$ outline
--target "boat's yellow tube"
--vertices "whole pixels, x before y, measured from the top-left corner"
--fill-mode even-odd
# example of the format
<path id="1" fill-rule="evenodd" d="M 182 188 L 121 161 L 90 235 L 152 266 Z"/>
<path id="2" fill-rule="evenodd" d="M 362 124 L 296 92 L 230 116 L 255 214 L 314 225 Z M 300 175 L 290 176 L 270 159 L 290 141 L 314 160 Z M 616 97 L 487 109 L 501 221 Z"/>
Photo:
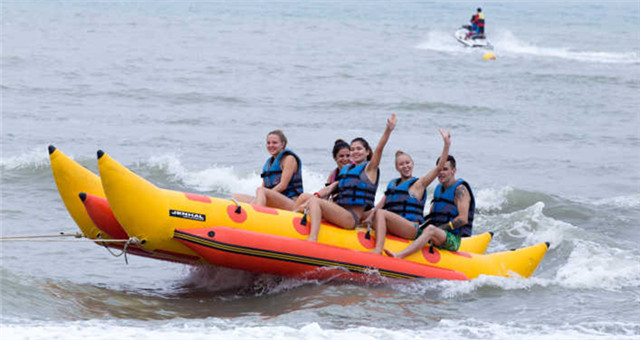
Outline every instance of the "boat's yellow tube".
<path id="1" fill-rule="evenodd" d="M 105 196 L 100 178 L 95 174 L 82 166 L 51 145 L 48 149 L 54 179 L 61 197 L 69 213 L 80 229 L 85 237 L 92 239 L 103 238 L 111 238 L 97 228 L 87 213 L 84 206 L 78 196 L 79 193 L 84 192 L 101 197 Z"/>
<path id="2" fill-rule="evenodd" d="M 176 229 L 184 230 L 216 227 L 220 226 L 304 240 L 309 235 L 309 226 L 301 223 L 303 214 L 246 204 L 236 205 L 233 201 L 163 189 L 157 187 L 126 168 L 101 151 L 98 151 L 98 165 L 104 191 L 115 216 L 127 233 L 141 240 L 144 247 L 152 251 L 158 249 L 184 254 L 195 255 L 193 251 L 173 238 Z M 508 252 L 486 255 L 475 254 L 469 251 L 478 250 L 483 253 L 489 240 L 476 240 L 472 237 L 463 239 L 459 253 L 436 249 L 431 253 L 426 249 L 410 256 L 406 260 L 461 272 L 471 279 L 481 274 L 504 276 L 514 275 L 527 277 L 532 274 L 547 250 L 547 245 L 543 244 Z M 345 248 L 366 251 L 372 249 L 375 242 L 374 238 L 366 239 L 364 229 L 347 230 L 323 223 L 319 236 L 319 242 Z M 409 241 L 390 237 L 386 241 L 386 247 L 394 252 L 405 248 Z M 476 241 L 482 244 L 479 248 Z"/>

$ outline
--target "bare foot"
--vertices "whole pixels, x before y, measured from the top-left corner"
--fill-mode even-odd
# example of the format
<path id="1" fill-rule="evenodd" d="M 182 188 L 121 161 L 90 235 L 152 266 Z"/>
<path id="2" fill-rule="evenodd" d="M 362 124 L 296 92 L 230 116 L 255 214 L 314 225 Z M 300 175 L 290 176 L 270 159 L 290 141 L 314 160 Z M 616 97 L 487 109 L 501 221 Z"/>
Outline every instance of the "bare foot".
<path id="1" fill-rule="evenodd" d="M 307 241 L 316 242 L 318 241 L 317 238 L 314 238 L 310 236 L 311 237 L 309 237 L 306 239 Z"/>
<path id="2" fill-rule="evenodd" d="M 388 256 L 390 257 L 397 258 L 397 254 L 387 249 L 384 249 L 384 253 Z"/>
<path id="3" fill-rule="evenodd" d="M 381 255 L 382 255 L 382 251 L 379 251 L 375 249 L 371 250 L 369 252 L 374 254 Z"/>

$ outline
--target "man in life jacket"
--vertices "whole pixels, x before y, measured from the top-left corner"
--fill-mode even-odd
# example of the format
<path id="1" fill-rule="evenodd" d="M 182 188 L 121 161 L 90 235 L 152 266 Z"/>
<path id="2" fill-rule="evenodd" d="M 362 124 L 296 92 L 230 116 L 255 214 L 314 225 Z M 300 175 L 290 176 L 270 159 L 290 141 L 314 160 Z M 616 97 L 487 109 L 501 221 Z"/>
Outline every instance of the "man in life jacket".
<path id="1" fill-rule="evenodd" d="M 455 178 L 456 168 L 456 162 L 454 156 L 448 155 L 446 164 L 438 174 L 439 185 L 435 189 L 430 212 L 425 218 L 426 222 L 420 226 L 416 239 L 405 249 L 397 253 L 385 250 L 386 254 L 393 257 L 403 258 L 418 251 L 430 242 L 439 248 L 454 251 L 459 249 L 461 237 L 471 236 L 473 220 L 475 209 L 475 201 L 473 193 L 468 183 L 464 180 Z"/>
<path id="2" fill-rule="evenodd" d="M 476 38 L 477 37 L 484 37 L 485 18 L 481 8 L 477 8 L 477 13 L 472 16 L 470 22 L 471 20 L 472 26 L 472 32 L 469 33 L 475 33 Z"/>

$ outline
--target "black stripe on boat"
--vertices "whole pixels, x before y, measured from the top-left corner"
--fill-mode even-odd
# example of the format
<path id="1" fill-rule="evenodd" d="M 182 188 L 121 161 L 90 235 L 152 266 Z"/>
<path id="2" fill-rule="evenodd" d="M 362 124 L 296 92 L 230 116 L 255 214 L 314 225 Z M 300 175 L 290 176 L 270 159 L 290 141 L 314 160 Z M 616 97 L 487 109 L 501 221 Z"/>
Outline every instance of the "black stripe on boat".
<path id="1" fill-rule="evenodd" d="M 273 259 L 288 262 L 298 263 L 308 265 L 319 267 L 340 267 L 352 272 L 367 274 L 373 270 L 377 271 L 380 275 L 388 277 L 408 279 L 409 278 L 423 278 L 421 276 L 360 265 L 346 262 L 327 260 L 319 258 L 260 249 L 229 244 L 190 234 L 176 230 L 174 233 L 174 238 L 202 246 L 226 252 L 269 259 Z"/>

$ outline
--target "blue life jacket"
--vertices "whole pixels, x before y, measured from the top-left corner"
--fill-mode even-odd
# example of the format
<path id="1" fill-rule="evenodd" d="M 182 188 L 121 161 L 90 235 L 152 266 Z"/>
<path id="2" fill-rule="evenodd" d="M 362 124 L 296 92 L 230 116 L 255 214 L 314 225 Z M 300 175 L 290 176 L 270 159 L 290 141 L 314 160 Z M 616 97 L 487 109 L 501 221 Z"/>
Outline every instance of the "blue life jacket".
<path id="1" fill-rule="evenodd" d="M 379 180 L 379 168 L 377 176 L 376 183 L 372 184 L 364 171 L 368 162 L 364 163 L 360 165 L 349 164 L 343 167 L 338 176 L 339 181 L 338 186 L 338 191 L 334 200 L 335 203 L 342 206 L 364 206 L 366 211 L 374 207 L 375 196 Z"/>
<path id="2" fill-rule="evenodd" d="M 402 178 L 398 178 L 390 181 L 385 192 L 385 204 L 383 209 L 393 212 L 403 217 L 408 220 L 421 224 L 425 221 L 423 215 L 427 196 L 426 187 L 421 200 L 416 199 L 409 193 L 409 189 L 419 178 L 413 177 L 399 185 L 398 184 Z"/>
<path id="3" fill-rule="evenodd" d="M 288 149 L 284 149 L 274 160 L 274 157 L 268 158 L 263 167 L 263 171 L 261 175 L 265 187 L 271 189 L 280 183 L 282 173 L 282 169 L 280 163 L 281 159 L 286 155 L 290 155 L 294 156 L 298 164 L 298 168 L 291 178 L 287 187 L 280 193 L 290 198 L 297 196 L 303 193 L 303 187 L 301 170 L 302 168 L 302 163 L 299 157 L 292 151 Z"/>
<path id="4" fill-rule="evenodd" d="M 456 183 L 443 192 L 443 187 L 441 183 L 436 187 L 433 198 L 431 212 L 424 218 L 431 224 L 438 226 L 449 222 L 459 215 L 457 207 L 455 204 L 454 197 L 456 188 L 460 185 L 465 185 L 470 194 L 471 198 L 468 215 L 468 224 L 449 232 L 453 234 L 460 234 L 462 237 L 471 236 L 472 232 L 472 227 L 475 210 L 475 199 L 470 185 L 462 179 L 458 179 Z"/>

